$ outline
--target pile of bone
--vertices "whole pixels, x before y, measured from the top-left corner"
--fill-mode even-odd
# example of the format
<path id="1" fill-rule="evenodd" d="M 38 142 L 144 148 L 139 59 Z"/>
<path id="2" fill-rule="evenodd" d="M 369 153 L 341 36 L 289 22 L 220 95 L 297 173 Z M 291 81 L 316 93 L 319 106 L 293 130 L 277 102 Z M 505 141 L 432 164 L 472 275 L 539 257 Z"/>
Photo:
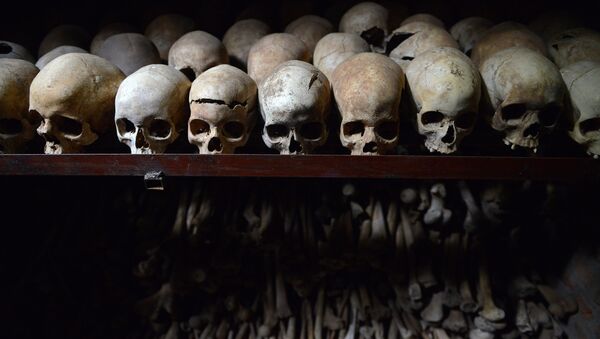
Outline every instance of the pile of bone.
<path id="1" fill-rule="evenodd" d="M 403 187 L 396 199 L 376 190 L 365 195 L 353 184 L 326 193 L 316 202 L 311 188 L 296 187 L 278 195 L 275 185 L 246 198 L 218 197 L 218 190 L 249 191 L 245 185 L 227 187 L 198 182 L 190 189 L 182 190 L 174 224 L 167 237 L 158 237 L 134 271 L 147 296 L 136 307 L 156 337 L 228 338 L 251 339 L 260 338 L 299 339 L 312 338 L 352 339 L 413 338 L 518 338 L 522 335 L 538 338 L 559 338 L 564 336 L 563 327 L 568 317 L 578 310 L 577 303 L 570 297 L 559 294 L 541 274 L 522 265 L 528 258 L 497 254 L 515 250 L 515 244 L 498 247 L 499 240 L 508 234 L 516 239 L 506 200 L 512 198 L 502 186 L 490 185 L 477 193 L 463 183 L 455 187 L 439 183 L 418 188 Z M 449 205 L 447 197 L 450 193 L 460 195 L 464 201 L 461 205 Z M 502 225 L 496 232 L 491 225 Z"/>
<path id="2" fill-rule="evenodd" d="M 459 152 L 462 139 L 470 135 L 479 119 L 490 127 L 491 138 L 505 143 L 509 148 L 535 152 L 548 143 L 543 141 L 565 130 L 590 156 L 600 156 L 600 102 L 596 93 L 600 85 L 600 33 L 580 27 L 584 25 L 566 15 L 544 15 L 527 25 L 509 21 L 495 24 L 481 17 L 464 18 L 447 30 L 443 22 L 428 13 L 405 17 L 373 2 L 362 2 L 345 11 L 338 26 L 317 15 L 305 15 L 289 23 L 283 32 L 273 33 L 268 24 L 256 19 L 238 20 L 221 39 L 197 29 L 193 20 L 180 15 L 162 15 L 151 22 L 142 34 L 129 24 L 115 23 L 103 27 L 93 38 L 79 26 L 61 25 L 49 32 L 39 46 L 38 62 L 21 45 L 0 40 L 0 152 L 21 153 L 37 133 L 45 139 L 45 153 L 82 152 L 114 135 L 134 153 L 164 153 L 181 137 L 203 154 L 231 153 L 255 139 L 265 152 L 267 147 L 283 154 L 322 152 L 330 134 L 339 134 L 339 144 L 353 154 L 387 154 L 397 152 L 401 125 L 413 125 L 423 150 L 445 154 Z M 326 123 L 331 112 L 339 112 L 341 123 L 331 132 Z M 254 127 L 264 123 L 262 138 L 250 138 Z M 263 123 L 256 124 L 259 114 Z"/>

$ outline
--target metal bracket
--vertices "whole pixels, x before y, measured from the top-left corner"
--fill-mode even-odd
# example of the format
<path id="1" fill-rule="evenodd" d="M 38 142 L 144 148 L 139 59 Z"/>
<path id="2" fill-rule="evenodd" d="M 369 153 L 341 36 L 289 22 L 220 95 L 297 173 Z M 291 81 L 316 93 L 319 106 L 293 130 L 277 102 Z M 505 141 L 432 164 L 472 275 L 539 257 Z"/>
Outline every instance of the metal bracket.
<path id="1" fill-rule="evenodd" d="M 163 172 L 161 171 L 150 171 L 152 172 L 147 172 L 144 176 L 144 184 L 147 190 L 154 190 L 163 191 L 164 189 L 164 180 L 163 180 L 165 176 Z"/>

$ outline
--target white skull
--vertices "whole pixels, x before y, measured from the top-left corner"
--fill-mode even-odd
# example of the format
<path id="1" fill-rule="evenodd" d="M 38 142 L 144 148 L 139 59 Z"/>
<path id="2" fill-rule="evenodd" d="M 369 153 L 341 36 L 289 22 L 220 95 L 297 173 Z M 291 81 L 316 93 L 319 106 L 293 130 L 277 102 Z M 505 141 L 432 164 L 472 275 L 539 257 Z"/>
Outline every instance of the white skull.
<path id="1" fill-rule="evenodd" d="M 481 88 L 480 76 L 477 69 L 468 57 L 458 50 L 451 48 L 437 48 L 419 55 L 409 66 L 406 72 L 408 84 L 418 111 L 417 116 L 417 125 L 419 133 L 426 137 L 425 145 L 429 151 L 447 154 L 455 152 L 462 139 L 472 131 L 479 107 Z"/>
<path id="2" fill-rule="evenodd" d="M 333 25 L 327 20 L 321 17 L 313 15 L 305 15 L 295 20 L 286 26 L 285 32 L 295 35 L 301 39 L 306 45 L 311 59 L 318 41 L 326 35 L 334 31 Z"/>
<path id="3" fill-rule="evenodd" d="M 123 73 L 108 61 L 92 54 L 70 53 L 58 57 L 45 66 L 32 81 L 30 89 L 30 110 L 40 115 L 44 120 L 36 131 L 46 140 L 45 153 L 49 154 L 74 153 L 82 151 L 83 147 L 90 145 L 101 135 L 109 130 L 112 124 L 114 109 L 114 100 L 118 87 L 124 77 Z"/>
<path id="4" fill-rule="evenodd" d="M 504 142 L 514 149 L 515 145 L 536 150 L 539 144 L 540 134 L 551 132 L 556 125 L 564 104 L 565 86 L 558 69 L 552 62 L 542 55 L 530 49 L 522 47 L 514 47 L 496 53 L 483 62 L 479 68 L 486 88 L 490 107 L 494 112 L 490 122 L 493 128 L 504 133 Z"/>
<path id="5" fill-rule="evenodd" d="M 584 61 L 580 61 L 561 69 L 561 73 L 568 89 L 572 105 L 572 118 L 574 125 L 569 133 L 572 139 L 586 148 L 587 153 L 597 159 L 600 157 L 600 96 L 597 91 L 600 87 L 600 62 Z"/>
<path id="6" fill-rule="evenodd" d="M 186 33 L 192 31 L 196 25 L 193 19 L 177 14 L 166 14 L 157 17 L 149 23 L 145 30 L 144 34 L 154 43 L 158 50 L 162 60 L 168 60 L 169 50 L 173 44 L 177 40 Z"/>
<path id="7" fill-rule="evenodd" d="M 260 20 L 252 19 L 244 19 L 236 22 L 228 29 L 223 37 L 223 43 L 228 52 L 231 64 L 243 70 L 247 70 L 247 61 L 249 52 L 252 46 L 255 43 L 264 36 L 270 33 L 270 29 L 268 25 Z"/>
<path id="8" fill-rule="evenodd" d="M 313 152 L 315 148 L 324 144 L 327 138 L 326 118 L 330 110 L 331 102 L 331 86 L 325 75 L 312 65 L 305 62 L 295 60 L 286 62 L 278 66 L 259 86 L 259 100 L 261 113 L 265 123 L 262 136 L 264 141 L 267 146 L 278 151 L 282 154 L 305 154 Z"/>
<path id="9" fill-rule="evenodd" d="M 8 41 L 4 41 L 0 40 L 0 59 L 4 58 L 19 59 L 28 61 L 34 64 L 35 60 L 26 48 L 16 43 Z"/>
<path id="10" fill-rule="evenodd" d="M 458 22 L 451 27 L 450 32 L 452 36 L 456 39 L 459 44 L 461 49 L 466 55 L 470 55 L 473 47 L 477 42 L 493 24 L 490 20 L 480 17 L 468 17 Z"/>
<path id="11" fill-rule="evenodd" d="M 366 41 L 355 34 L 338 32 L 328 34 L 320 40 L 318 42 L 314 51 L 313 64 L 320 70 L 330 79 L 336 67 L 350 57 L 356 54 L 370 51 L 370 47 Z"/>
<path id="12" fill-rule="evenodd" d="M 553 60 L 557 64 L 560 69 L 578 61 L 591 61 L 600 62 L 600 32 L 584 28 L 570 29 L 560 32 L 548 41 L 548 49 Z"/>
<path id="13" fill-rule="evenodd" d="M 38 60 L 35 64 L 38 69 L 42 69 L 50 62 L 56 58 L 62 55 L 70 53 L 87 53 L 87 51 L 81 48 L 74 46 L 60 46 L 52 50 L 47 53 L 40 58 Z"/>
<path id="14" fill-rule="evenodd" d="M 208 33 L 203 31 L 193 31 L 184 35 L 173 44 L 169 52 L 169 65 L 182 72 L 192 81 L 207 69 L 222 64 L 227 64 L 230 60 L 226 49 L 219 39 Z"/>
<path id="15" fill-rule="evenodd" d="M 125 23 L 118 22 L 114 22 L 106 25 L 99 30 L 94 37 L 90 45 L 90 53 L 97 55 L 99 52 L 102 45 L 106 39 L 113 35 L 123 33 L 131 33 L 139 31 L 135 27 L 129 24 Z"/>
<path id="16" fill-rule="evenodd" d="M 102 45 L 97 55 L 106 59 L 116 66 L 127 76 L 133 73 L 139 69 L 147 65 L 161 63 L 159 52 L 150 39 L 143 35 L 138 33 L 119 33 L 111 36 L 106 39 Z"/>
<path id="17" fill-rule="evenodd" d="M 336 103 L 342 118 L 340 130 L 340 138 L 343 145 L 349 149 L 353 155 L 372 154 L 386 154 L 393 150 L 398 141 L 399 107 L 405 79 L 403 71 L 397 64 L 387 57 L 376 53 L 361 53 L 351 57 L 336 68 L 332 77 L 333 89 Z"/>
<path id="18" fill-rule="evenodd" d="M 257 88 L 256 83 L 244 72 L 235 67 L 228 65 L 219 65 L 204 72 L 193 82 L 189 97 L 189 102 L 191 113 L 188 125 L 188 141 L 197 146 L 200 154 L 234 153 L 237 148 L 245 145 L 256 118 Z"/>
<path id="19" fill-rule="evenodd" d="M 0 153 L 17 153 L 23 151 L 27 142 L 34 137 L 34 118 L 29 113 L 29 87 L 38 70 L 34 65 L 27 61 L 16 59 L 0 59 Z"/>
<path id="20" fill-rule="evenodd" d="M 88 32 L 80 26 L 72 25 L 59 25 L 48 32 L 48 33 L 43 39 L 39 46 L 38 55 L 40 57 L 59 46 L 74 46 L 82 48 L 88 48 L 91 38 Z"/>
<path id="21" fill-rule="evenodd" d="M 415 14 L 408 17 L 401 22 L 400 27 L 413 22 L 425 22 L 433 25 L 445 30 L 445 26 L 443 22 L 438 18 L 433 15 L 426 13 L 418 13 L 420 14 Z"/>
<path id="22" fill-rule="evenodd" d="M 189 108 L 187 104 L 187 96 L 191 85 L 189 80 L 182 74 L 171 67 L 164 65 L 149 65 L 139 69 L 124 80 L 119 87 L 115 101 L 115 120 L 117 135 L 120 141 L 130 147 L 132 154 L 155 154 L 164 153 L 168 146 L 176 140 L 185 127 L 186 122 L 189 115 Z"/>
<path id="23" fill-rule="evenodd" d="M 259 86 L 262 81 L 273 72 L 275 68 L 285 61 L 295 60 L 308 61 L 310 58 L 306 44 L 296 36 L 288 33 L 273 33 L 265 36 L 255 43 L 250 50 L 248 57 L 248 74 Z"/>
<path id="24" fill-rule="evenodd" d="M 341 32 L 357 34 L 367 41 L 371 45 L 377 48 L 381 47 L 388 32 L 388 11 L 385 7 L 373 2 L 362 2 L 352 7 L 344 13 L 339 24 L 339 31 Z"/>

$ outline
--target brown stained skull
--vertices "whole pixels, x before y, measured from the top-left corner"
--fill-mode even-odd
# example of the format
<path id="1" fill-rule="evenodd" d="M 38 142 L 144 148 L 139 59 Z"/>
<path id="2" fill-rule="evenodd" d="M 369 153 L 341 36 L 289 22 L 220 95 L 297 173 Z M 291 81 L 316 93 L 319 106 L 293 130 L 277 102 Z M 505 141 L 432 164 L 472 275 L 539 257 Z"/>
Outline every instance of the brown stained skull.
<path id="1" fill-rule="evenodd" d="M 248 74 L 259 86 L 262 81 L 273 72 L 275 68 L 284 62 L 292 60 L 308 61 L 310 58 L 306 44 L 296 36 L 288 33 L 273 33 L 265 36 L 255 43 L 250 50 L 248 57 Z"/>
<path id="2" fill-rule="evenodd" d="M 35 121 L 35 117 L 31 116 L 29 112 L 29 88 L 33 79 L 39 71 L 34 65 L 27 61 L 16 59 L 0 59 L 0 154 L 5 153 L 18 153 L 24 150 L 26 143 L 34 137 Z"/>
<path id="3" fill-rule="evenodd" d="M 512 148 L 519 146 L 532 149 L 536 151 L 539 144 L 540 136 L 551 132 L 556 126 L 564 105 L 565 87 L 558 68 L 544 56 L 528 48 L 522 47 L 513 47 L 496 53 L 485 61 L 479 68 L 484 82 L 491 107 L 494 111 L 493 116 L 489 118 L 491 126 L 504 134 L 504 143 Z"/>
<path id="4" fill-rule="evenodd" d="M 364 52 L 369 52 L 370 48 L 367 42 L 356 34 L 336 32 L 328 34 L 320 40 L 318 42 L 315 48 L 313 58 L 313 64 L 320 70 L 330 79 L 336 67 L 347 59 L 356 54 Z"/>
<path id="5" fill-rule="evenodd" d="M 337 67 L 332 76 L 333 90 L 337 106 L 342 118 L 340 130 L 340 138 L 343 145 L 354 155 L 367 155 L 384 154 L 392 152 L 398 141 L 399 125 L 399 107 L 405 79 L 403 71 L 397 64 L 387 57 L 376 53 L 360 53 L 348 59 Z"/>
<path id="6" fill-rule="evenodd" d="M 285 32 L 295 35 L 301 39 L 306 45 L 311 59 L 318 41 L 326 35 L 334 31 L 333 25 L 327 19 L 313 15 L 305 15 L 293 21 L 286 26 Z"/>
<path id="7" fill-rule="evenodd" d="M 480 76 L 477 69 L 468 57 L 458 50 L 451 48 L 437 48 L 419 55 L 409 66 L 406 72 L 407 79 L 417 110 L 417 125 L 419 134 L 426 136 L 425 145 L 430 152 L 437 152 L 445 154 L 456 152 L 461 140 L 472 132 L 479 107 L 481 88 Z"/>
<path id="8" fill-rule="evenodd" d="M 230 63 L 235 66 L 243 70 L 247 70 L 247 61 L 249 52 L 252 46 L 261 38 L 270 33 L 270 29 L 268 25 L 262 21 L 255 19 L 244 19 L 236 22 L 227 30 L 223 37 L 223 43 L 229 55 Z"/>
<path id="9" fill-rule="evenodd" d="M 6 58 L 15 59 L 19 59 L 27 61 L 33 63 L 36 61 L 26 48 L 16 43 L 8 41 L 0 40 L 0 59 Z"/>
<path id="10" fill-rule="evenodd" d="M 178 71 L 166 65 L 148 65 L 128 76 L 120 85 L 115 100 L 115 123 L 118 137 L 120 141 L 130 147 L 132 154 L 155 154 L 164 153 L 168 146 L 174 142 L 184 130 L 189 114 L 189 108 L 187 104 L 187 98 L 191 83 L 185 76 Z"/>
<path id="11" fill-rule="evenodd" d="M 113 121 L 114 105 L 114 99 L 118 88 L 124 77 L 123 73 L 108 61 L 95 55 L 79 53 L 70 53 L 58 57 L 52 61 L 41 70 L 31 83 L 30 92 L 29 109 L 34 114 L 40 115 L 43 120 L 37 131 L 46 141 L 45 153 L 50 154 L 73 153 L 81 152 L 85 146 L 92 144 L 101 135 L 109 131 Z"/>
<path id="12" fill-rule="evenodd" d="M 160 63 L 161 61 L 157 47 L 145 36 L 138 33 L 121 33 L 110 36 L 106 39 L 100 48 L 98 56 L 105 58 L 116 66 L 127 76 L 133 73 L 139 69 L 147 65 Z"/>
<path id="13" fill-rule="evenodd" d="M 477 42 L 493 24 L 490 20 L 480 17 L 468 17 L 458 22 L 451 27 L 450 32 L 459 44 L 460 48 L 466 55 L 470 56 L 472 48 Z"/>
<path id="14" fill-rule="evenodd" d="M 70 53 L 87 53 L 87 51 L 81 48 L 74 46 L 60 46 L 50 51 L 37 60 L 35 64 L 40 70 L 44 68 L 47 64 L 56 58 L 62 55 Z"/>
<path id="15" fill-rule="evenodd" d="M 178 39 L 186 33 L 192 31 L 196 25 L 193 19 L 177 14 L 166 14 L 157 17 L 148 24 L 145 30 L 144 34 L 154 43 L 158 50 L 162 60 L 168 60 L 169 49 Z"/>
<path id="16" fill-rule="evenodd" d="M 357 34 L 367 41 L 373 48 L 380 48 L 384 45 L 384 40 L 388 33 L 388 11 L 385 7 L 373 2 L 361 2 L 352 7 L 344 13 L 339 24 L 339 31 L 341 32 Z"/>
<path id="17" fill-rule="evenodd" d="M 168 61 L 169 65 L 182 72 L 192 81 L 207 69 L 222 64 L 227 64 L 230 60 L 226 49 L 219 39 L 208 33 L 203 31 L 194 31 L 185 34 L 173 44 L 169 52 Z"/>
<path id="18" fill-rule="evenodd" d="M 600 32 L 584 28 L 575 28 L 562 31 L 554 35 L 548 42 L 548 50 L 553 61 L 561 68 L 566 67 L 571 64 L 580 61 L 591 61 L 600 62 Z"/>
<path id="19" fill-rule="evenodd" d="M 265 123 L 262 136 L 265 143 L 268 147 L 276 150 L 281 154 L 305 154 L 312 153 L 316 147 L 323 145 L 326 141 L 328 134 L 326 126 L 326 118 L 329 113 L 331 104 L 331 88 L 327 77 L 314 66 L 305 62 L 294 60 L 279 65 L 259 86 L 259 100 L 261 113 Z"/>

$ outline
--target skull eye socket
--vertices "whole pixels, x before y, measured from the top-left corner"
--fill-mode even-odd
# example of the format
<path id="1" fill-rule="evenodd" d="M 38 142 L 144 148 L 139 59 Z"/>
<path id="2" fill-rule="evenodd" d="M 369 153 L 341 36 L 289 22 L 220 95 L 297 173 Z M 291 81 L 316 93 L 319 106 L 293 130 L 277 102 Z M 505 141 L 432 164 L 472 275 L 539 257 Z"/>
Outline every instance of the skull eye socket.
<path id="1" fill-rule="evenodd" d="M 475 123 L 476 115 L 474 112 L 464 112 L 456 119 L 455 124 L 456 127 L 462 129 L 467 129 L 471 128 L 474 124 Z"/>
<path id="2" fill-rule="evenodd" d="M 441 113 L 437 111 L 430 111 L 423 113 L 421 116 L 421 122 L 423 125 L 427 125 L 440 122 L 444 119 L 444 115 Z"/>
<path id="3" fill-rule="evenodd" d="M 189 130 L 192 135 L 204 134 L 209 133 L 210 129 L 210 127 L 208 123 L 202 120 L 198 119 L 194 119 L 189 122 Z"/>
<path id="4" fill-rule="evenodd" d="M 53 123 L 57 126 L 58 130 L 66 135 L 73 136 L 78 136 L 82 134 L 83 128 L 82 123 L 77 120 L 68 117 L 62 116 L 57 116 L 53 119 Z"/>
<path id="5" fill-rule="evenodd" d="M 306 139 L 311 140 L 316 140 L 320 138 L 322 134 L 323 128 L 322 124 L 318 122 L 309 122 L 304 124 L 300 127 L 300 128 L 298 132 L 300 136 Z"/>
<path id="6" fill-rule="evenodd" d="M 591 118 L 580 122 L 579 127 L 581 134 L 586 134 L 592 132 L 596 132 L 600 131 L 600 118 Z"/>
<path id="7" fill-rule="evenodd" d="M 519 119 L 524 116 L 525 113 L 527 109 L 525 104 L 517 103 L 515 104 L 511 104 L 506 106 L 501 109 L 501 114 L 503 119 L 506 120 L 512 120 Z"/>
<path id="8" fill-rule="evenodd" d="M 560 109 L 559 105 L 551 104 L 549 105 L 539 112 L 538 119 L 539 117 L 540 124 L 547 127 L 552 126 L 557 122 L 560 113 Z"/>
<path id="9" fill-rule="evenodd" d="M 381 138 L 387 140 L 392 140 L 397 136 L 398 132 L 398 125 L 396 122 L 390 121 L 386 121 L 379 124 L 375 127 L 375 133 Z"/>
<path id="10" fill-rule="evenodd" d="M 154 119 L 151 123 L 148 130 L 150 136 L 156 138 L 161 139 L 165 139 L 169 137 L 171 133 L 171 126 L 169 122 L 165 120 L 159 119 Z"/>
<path id="11" fill-rule="evenodd" d="M 228 121 L 223 127 L 223 131 L 226 137 L 228 138 L 237 139 L 241 138 L 244 134 L 245 129 L 244 125 L 240 122 L 236 121 Z"/>
<path id="12" fill-rule="evenodd" d="M 122 136 L 128 133 L 132 133 L 135 132 L 135 127 L 133 123 L 127 119 L 125 118 L 119 118 L 116 123 L 118 132 L 118 133 Z"/>
<path id="13" fill-rule="evenodd" d="M 17 119 L 0 119 L 0 134 L 11 135 L 16 135 L 21 133 L 23 129 L 23 127 L 21 121 Z"/>
<path id="14" fill-rule="evenodd" d="M 352 122 L 348 122 L 343 125 L 343 134 L 348 137 L 360 134 L 362 136 L 364 133 L 365 129 L 364 124 L 360 121 L 350 121 Z"/>
<path id="15" fill-rule="evenodd" d="M 287 127 L 283 125 L 279 124 L 273 124 L 275 125 L 270 125 L 266 126 L 267 133 L 270 138 L 275 139 L 283 137 L 289 135 L 289 131 Z"/>

